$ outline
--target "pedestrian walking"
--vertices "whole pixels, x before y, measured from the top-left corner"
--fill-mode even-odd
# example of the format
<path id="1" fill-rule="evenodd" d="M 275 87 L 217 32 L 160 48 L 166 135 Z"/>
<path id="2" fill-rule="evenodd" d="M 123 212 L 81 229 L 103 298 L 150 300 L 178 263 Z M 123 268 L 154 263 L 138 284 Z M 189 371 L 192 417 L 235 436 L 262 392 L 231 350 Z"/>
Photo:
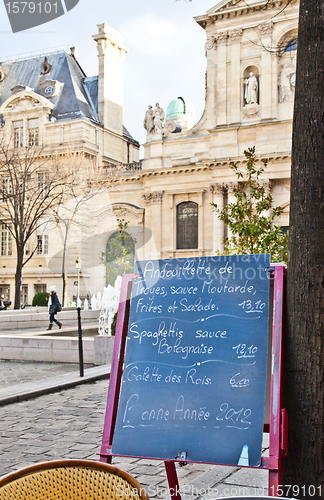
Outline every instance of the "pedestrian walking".
<path id="1" fill-rule="evenodd" d="M 60 330 L 62 327 L 62 323 L 58 321 L 55 317 L 56 314 L 61 311 L 61 305 L 59 301 L 58 297 L 56 293 L 56 288 L 55 286 L 51 286 L 49 290 L 50 290 L 50 296 L 48 300 L 49 312 L 50 317 L 49 320 L 49 325 L 47 329 L 47 330 L 51 330 L 53 326 L 53 322 L 55 322 L 58 326 Z"/>

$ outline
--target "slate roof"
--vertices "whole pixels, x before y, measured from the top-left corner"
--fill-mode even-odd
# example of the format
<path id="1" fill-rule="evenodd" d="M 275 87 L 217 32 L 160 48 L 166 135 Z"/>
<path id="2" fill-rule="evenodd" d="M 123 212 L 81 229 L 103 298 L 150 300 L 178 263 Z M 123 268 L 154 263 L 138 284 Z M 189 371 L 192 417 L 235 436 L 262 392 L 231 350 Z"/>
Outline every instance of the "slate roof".
<path id="1" fill-rule="evenodd" d="M 71 54 L 65 51 L 56 52 L 19 60 L 11 60 L 0 62 L 1 68 L 5 75 L 4 79 L 0 84 L 0 105 L 13 94 L 11 90 L 15 86 L 20 85 L 29 87 L 36 93 L 43 96 L 42 90 L 40 84 L 46 80 L 56 80 L 64 85 L 62 89 L 56 97 L 46 97 L 55 106 L 49 118 L 55 118 L 57 121 L 70 120 L 81 118 L 85 118 L 99 125 L 102 125 L 99 120 L 98 113 L 98 76 L 91 77 L 87 77 L 77 61 Z M 46 55 L 48 63 L 52 66 L 50 72 L 46 75 L 41 75 L 41 66 Z M 124 128 L 124 136 L 137 143 L 128 131 Z"/>

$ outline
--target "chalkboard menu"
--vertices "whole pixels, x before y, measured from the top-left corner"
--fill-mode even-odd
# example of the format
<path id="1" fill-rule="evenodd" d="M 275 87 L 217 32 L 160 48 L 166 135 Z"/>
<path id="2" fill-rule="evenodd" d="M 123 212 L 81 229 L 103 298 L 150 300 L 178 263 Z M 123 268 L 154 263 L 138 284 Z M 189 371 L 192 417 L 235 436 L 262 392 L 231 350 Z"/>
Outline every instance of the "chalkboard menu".
<path id="1" fill-rule="evenodd" d="M 269 277 L 266 269 L 270 264 L 270 255 L 242 255 L 164 260 L 137 261 L 135 272 L 140 274 L 133 284 L 123 377 L 112 449 L 113 455 L 159 458 L 165 460 L 181 458 L 186 461 L 255 466 L 260 465 L 266 385 L 269 301 Z"/>

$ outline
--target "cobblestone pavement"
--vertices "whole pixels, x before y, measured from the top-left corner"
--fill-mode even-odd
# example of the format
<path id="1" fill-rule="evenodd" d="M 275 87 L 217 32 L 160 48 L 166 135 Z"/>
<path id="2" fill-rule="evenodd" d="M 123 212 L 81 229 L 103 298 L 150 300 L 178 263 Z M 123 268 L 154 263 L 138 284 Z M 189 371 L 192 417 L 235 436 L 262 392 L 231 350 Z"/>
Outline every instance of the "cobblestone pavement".
<path id="1" fill-rule="evenodd" d="M 1 459 L 0 476 L 33 463 L 63 458 L 99 459 L 98 454 L 100 450 L 104 419 L 108 386 L 107 379 L 91 384 L 87 384 L 56 393 L 46 395 L 33 399 L 0 407 L 1 434 L 0 443 L 0 453 Z M 177 470 L 184 500 L 204 499 L 223 496 L 267 494 L 267 471 L 256 471 L 252 469 L 239 469 L 234 467 L 214 466 L 203 464 L 190 464 Z M 163 462 L 143 459 L 123 458 L 114 457 L 113 463 L 131 473 L 147 490 L 150 498 L 161 498 L 168 496 L 166 476 Z"/>
<path id="2" fill-rule="evenodd" d="M 61 363 L 29 362 L 24 361 L 18 362 L 0 360 L 0 387 L 17 385 L 18 383 L 34 382 L 41 380 L 48 379 L 60 375 L 79 372 L 79 364 Z M 88 364 L 83 366 L 86 368 L 93 366 Z"/>

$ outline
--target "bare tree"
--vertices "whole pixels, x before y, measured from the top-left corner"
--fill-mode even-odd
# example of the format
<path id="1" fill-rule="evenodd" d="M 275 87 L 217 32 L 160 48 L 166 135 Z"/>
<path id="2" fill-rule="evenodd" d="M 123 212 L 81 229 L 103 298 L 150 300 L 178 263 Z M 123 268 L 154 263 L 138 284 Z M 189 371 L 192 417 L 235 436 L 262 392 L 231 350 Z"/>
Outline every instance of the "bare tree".
<path id="1" fill-rule="evenodd" d="M 20 309 L 20 284 L 23 266 L 32 258 L 37 249 L 37 244 L 26 254 L 26 246 L 39 227 L 46 221 L 46 217 L 52 209 L 62 202 L 64 194 L 64 188 L 68 183 L 71 176 L 70 171 L 62 170 L 58 157 L 50 156 L 37 148 L 12 148 L 0 143 L 0 223 L 11 236 L 15 243 L 17 256 L 15 279 L 15 288 L 14 309 Z"/>
<path id="2" fill-rule="evenodd" d="M 91 208 L 88 203 L 102 192 L 106 194 L 110 187 L 121 181 L 120 173 L 122 166 L 118 164 L 111 168 L 106 168 L 101 165 L 97 165 L 95 159 L 86 158 L 84 154 L 76 154 L 64 159 L 72 166 L 73 176 L 66 187 L 64 203 L 58 204 L 53 211 L 55 222 L 61 233 L 63 247 L 62 254 L 62 304 L 65 305 L 66 299 L 67 278 L 66 265 L 68 242 L 69 235 L 72 228 L 82 228 L 92 216 Z"/>

